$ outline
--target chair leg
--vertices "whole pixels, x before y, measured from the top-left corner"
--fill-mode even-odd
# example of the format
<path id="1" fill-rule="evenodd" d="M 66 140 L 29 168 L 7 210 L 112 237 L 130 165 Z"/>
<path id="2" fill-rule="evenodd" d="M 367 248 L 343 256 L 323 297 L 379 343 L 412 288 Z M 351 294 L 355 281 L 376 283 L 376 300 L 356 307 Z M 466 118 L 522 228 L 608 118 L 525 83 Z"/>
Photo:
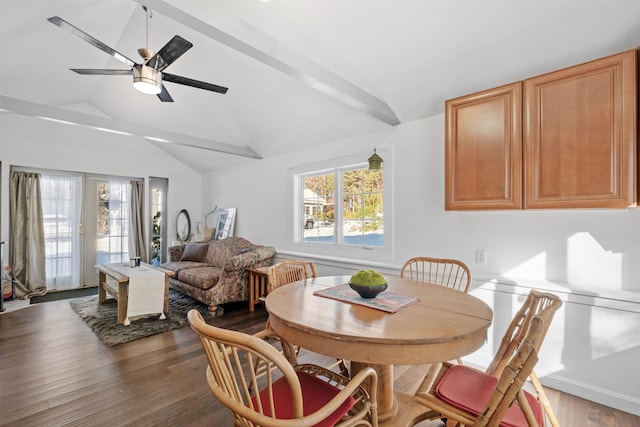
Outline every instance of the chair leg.
<path id="1" fill-rule="evenodd" d="M 297 348 L 281 338 L 279 338 L 282 348 L 283 354 L 292 366 L 297 366 L 297 359 L 299 348 Z"/>
<path id="2" fill-rule="evenodd" d="M 350 376 L 348 367 L 346 365 L 346 361 L 345 363 L 344 359 L 338 359 L 337 364 L 337 365 L 339 368 L 341 374 L 346 377 L 349 378 Z"/>
<path id="3" fill-rule="evenodd" d="M 543 387 L 534 371 L 533 370 L 529 378 L 538 396 L 538 398 L 550 423 L 552 427 L 560 427 L 560 424 L 551 406 Z"/>

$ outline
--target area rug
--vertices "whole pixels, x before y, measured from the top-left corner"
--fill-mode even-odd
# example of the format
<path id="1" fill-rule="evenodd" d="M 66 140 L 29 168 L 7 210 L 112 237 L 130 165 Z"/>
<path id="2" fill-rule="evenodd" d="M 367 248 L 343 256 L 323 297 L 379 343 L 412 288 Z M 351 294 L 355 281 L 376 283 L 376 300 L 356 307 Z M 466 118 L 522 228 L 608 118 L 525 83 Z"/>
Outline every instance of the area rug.
<path id="1" fill-rule="evenodd" d="M 110 299 L 103 304 L 98 304 L 98 295 L 72 299 L 69 303 L 73 310 L 84 320 L 87 325 L 100 339 L 107 346 L 113 346 L 182 327 L 188 326 L 187 313 L 190 309 L 197 309 L 205 319 L 210 317 L 208 306 L 170 288 L 169 293 L 169 314 L 165 320 L 159 320 L 157 315 L 137 318 L 131 321 L 130 325 L 126 326 L 117 323 L 117 306 L 115 300 Z"/>

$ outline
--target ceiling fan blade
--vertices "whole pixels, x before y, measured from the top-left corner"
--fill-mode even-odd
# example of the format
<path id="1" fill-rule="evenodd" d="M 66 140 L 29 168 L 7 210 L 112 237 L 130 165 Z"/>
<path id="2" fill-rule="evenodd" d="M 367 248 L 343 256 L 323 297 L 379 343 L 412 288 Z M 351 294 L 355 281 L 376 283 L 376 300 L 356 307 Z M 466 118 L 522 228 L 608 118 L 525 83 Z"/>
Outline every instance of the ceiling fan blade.
<path id="1" fill-rule="evenodd" d="M 77 36 L 122 62 L 132 67 L 137 64 L 135 62 L 95 38 L 69 23 L 63 19 L 57 16 L 54 16 L 47 19 L 51 23 Z"/>
<path id="2" fill-rule="evenodd" d="M 166 44 L 152 57 L 149 60 L 145 65 L 150 66 L 159 71 L 163 70 L 171 64 L 193 46 L 192 43 L 177 35 L 176 35 Z"/>
<path id="3" fill-rule="evenodd" d="M 171 96 L 166 89 L 167 88 L 163 85 L 162 84 L 162 89 L 160 93 L 157 95 L 159 99 L 163 102 L 174 102 L 173 98 Z"/>
<path id="4" fill-rule="evenodd" d="M 132 70 L 125 70 L 103 69 L 70 69 L 70 70 L 83 75 L 132 75 Z"/>
<path id="5" fill-rule="evenodd" d="M 217 92 L 225 95 L 229 88 L 221 86 L 192 79 L 188 78 L 167 73 L 163 73 L 163 80 L 169 82 L 180 84 L 197 88 Z"/>

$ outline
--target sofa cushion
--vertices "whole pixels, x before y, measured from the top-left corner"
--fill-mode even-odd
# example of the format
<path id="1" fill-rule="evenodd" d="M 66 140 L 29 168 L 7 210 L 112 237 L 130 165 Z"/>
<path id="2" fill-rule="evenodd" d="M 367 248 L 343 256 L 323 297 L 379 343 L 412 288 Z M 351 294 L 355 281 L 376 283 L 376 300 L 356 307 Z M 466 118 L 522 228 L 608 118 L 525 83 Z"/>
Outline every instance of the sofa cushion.
<path id="1" fill-rule="evenodd" d="M 187 243 L 185 247 L 184 251 L 179 261 L 189 261 L 202 262 L 207 252 L 209 247 L 209 243 Z"/>
<path id="2" fill-rule="evenodd" d="M 218 283 L 222 272 L 222 269 L 218 267 L 204 266 L 202 267 L 188 268 L 179 270 L 176 277 L 174 278 L 191 286 L 201 289 L 206 290 L 211 288 Z"/>
<path id="3" fill-rule="evenodd" d="M 227 237 L 229 238 L 209 242 L 209 246 L 204 262 L 213 266 L 222 268 L 228 259 L 236 255 L 245 248 L 253 249 L 257 246 L 243 238 L 239 237 Z"/>
<path id="4" fill-rule="evenodd" d="M 162 268 L 175 272 L 179 272 L 179 271 L 191 268 L 195 268 L 209 266 L 206 264 L 201 262 L 189 261 L 174 261 L 172 262 L 168 262 L 161 265 Z"/>

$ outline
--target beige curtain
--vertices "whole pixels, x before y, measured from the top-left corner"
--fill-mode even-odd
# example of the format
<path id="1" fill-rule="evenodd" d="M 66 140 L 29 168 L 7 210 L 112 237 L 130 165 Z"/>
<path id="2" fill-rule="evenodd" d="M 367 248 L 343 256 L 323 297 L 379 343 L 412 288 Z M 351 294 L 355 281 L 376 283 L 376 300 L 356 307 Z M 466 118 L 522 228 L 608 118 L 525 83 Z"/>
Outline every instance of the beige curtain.
<path id="1" fill-rule="evenodd" d="M 130 226 L 129 252 L 131 256 L 139 256 L 143 262 L 148 262 L 146 243 L 144 236 L 144 182 L 140 181 L 131 181 Z"/>
<path id="2" fill-rule="evenodd" d="M 21 298 L 46 294 L 45 240 L 40 185 L 40 173 L 12 171 L 10 179 L 10 235 L 9 260 L 14 276 L 17 281 L 16 288 L 16 295 Z"/>

